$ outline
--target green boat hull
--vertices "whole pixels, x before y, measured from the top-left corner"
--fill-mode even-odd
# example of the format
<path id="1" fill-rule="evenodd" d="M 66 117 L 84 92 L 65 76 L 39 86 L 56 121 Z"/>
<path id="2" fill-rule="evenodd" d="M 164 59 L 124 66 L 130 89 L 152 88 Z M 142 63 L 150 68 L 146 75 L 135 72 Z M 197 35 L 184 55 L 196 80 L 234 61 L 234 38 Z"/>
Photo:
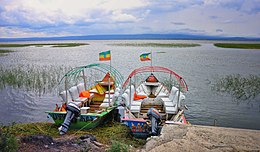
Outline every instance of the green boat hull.
<path id="1" fill-rule="evenodd" d="M 115 107 L 111 107 L 106 110 L 107 111 L 103 111 L 100 113 L 94 113 L 80 114 L 80 116 L 73 119 L 70 125 L 70 128 L 73 129 L 91 129 L 96 127 L 113 119 L 113 115 Z M 52 118 L 56 125 L 61 125 L 64 121 L 66 116 L 66 112 L 58 112 L 46 111 L 51 118 L 52 116 Z"/>

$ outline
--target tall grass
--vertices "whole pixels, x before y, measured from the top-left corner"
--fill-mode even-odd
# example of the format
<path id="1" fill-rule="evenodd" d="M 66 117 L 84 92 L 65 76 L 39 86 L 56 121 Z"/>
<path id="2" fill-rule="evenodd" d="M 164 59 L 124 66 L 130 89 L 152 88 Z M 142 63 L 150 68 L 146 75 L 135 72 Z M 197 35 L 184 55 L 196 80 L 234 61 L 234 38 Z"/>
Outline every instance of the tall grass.
<path id="1" fill-rule="evenodd" d="M 90 45 L 86 43 L 40 43 L 38 44 L 0 44 L 0 47 L 24 47 L 33 46 L 40 47 L 45 46 L 60 47 L 74 47 L 84 45 Z"/>
<path id="2" fill-rule="evenodd" d="M 260 44 L 256 43 L 258 44 L 253 44 L 239 43 L 240 44 L 236 43 L 216 43 L 213 45 L 217 47 L 228 48 L 232 48 L 247 49 L 260 49 Z"/>
<path id="3" fill-rule="evenodd" d="M 24 89 L 27 91 L 33 91 L 37 93 L 39 93 L 39 95 L 43 94 L 47 92 L 52 92 L 58 84 L 60 80 L 68 70 L 69 68 L 70 67 L 65 67 L 45 66 L 25 65 L 20 65 L 20 66 L 9 68 L 5 68 L 7 67 L 0 66 L 0 89 L 4 88 L 6 86 L 10 86 L 15 88 Z"/>
<path id="4" fill-rule="evenodd" d="M 242 77 L 242 76 L 238 74 L 233 74 L 235 75 L 228 75 L 224 77 L 219 79 L 213 84 L 212 89 L 219 92 L 225 92 L 230 94 L 234 97 L 239 100 L 248 100 L 255 99 L 260 93 L 260 77 L 256 75 L 250 75 L 246 77 Z"/>

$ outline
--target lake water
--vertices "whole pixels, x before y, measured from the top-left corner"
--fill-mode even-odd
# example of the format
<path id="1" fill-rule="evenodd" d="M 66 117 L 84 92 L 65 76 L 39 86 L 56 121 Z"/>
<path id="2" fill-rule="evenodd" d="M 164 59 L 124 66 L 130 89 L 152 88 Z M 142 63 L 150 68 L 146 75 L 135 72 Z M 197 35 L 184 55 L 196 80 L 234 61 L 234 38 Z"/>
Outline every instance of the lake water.
<path id="1" fill-rule="evenodd" d="M 139 59 L 140 54 L 151 51 L 153 52 L 153 65 L 162 66 L 166 67 L 174 71 L 183 77 L 189 86 L 189 90 L 186 94 L 186 104 L 189 109 L 186 113 L 187 118 L 192 124 L 209 125 L 213 125 L 215 118 L 218 126 L 256 129 L 260 130 L 260 100 L 259 96 L 250 102 L 244 101 L 236 102 L 232 96 L 228 94 L 222 93 L 221 94 L 211 90 L 212 83 L 217 79 L 233 74 L 240 74 L 245 77 L 251 74 L 260 76 L 260 51 L 252 49 L 232 49 L 218 48 L 213 45 L 214 41 L 188 41 L 166 40 L 109 40 L 105 41 L 58 41 L 61 42 L 72 42 L 89 43 L 90 45 L 75 47 L 59 48 L 55 48 L 47 46 L 39 47 L 29 46 L 31 47 L 10 48 L 17 51 L 0 57 L 0 62 L 2 66 L 9 67 L 20 65 L 27 65 L 29 64 L 37 66 L 59 66 L 72 67 L 91 64 L 92 63 L 98 63 L 98 53 L 111 49 L 112 62 L 112 66 L 119 70 L 125 78 L 129 75 L 132 70 L 138 67 L 150 65 L 150 62 L 141 62 Z M 42 121 L 51 121 L 44 112 L 45 111 L 54 109 L 55 103 L 60 103 L 56 93 L 46 94 L 40 96 L 36 93 L 29 91 L 24 91 L 7 86 L 0 90 L 0 122 L 7 124 L 14 122 L 20 123 Z M 151 42 L 162 43 L 197 43 L 202 45 L 197 47 L 183 48 L 149 47 L 132 47 L 107 45 L 115 43 L 137 43 L 143 43 Z M 45 42 L 33 42 L 36 43 L 58 43 L 57 41 Z M 157 52 L 166 52 L 164 53 L 155 53 Z"/>

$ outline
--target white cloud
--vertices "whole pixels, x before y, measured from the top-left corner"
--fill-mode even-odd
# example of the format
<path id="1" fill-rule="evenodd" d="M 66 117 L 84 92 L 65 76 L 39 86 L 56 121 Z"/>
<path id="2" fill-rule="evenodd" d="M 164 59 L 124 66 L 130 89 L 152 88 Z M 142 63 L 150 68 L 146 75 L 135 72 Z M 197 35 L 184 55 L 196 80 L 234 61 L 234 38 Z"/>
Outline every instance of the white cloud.
<path id="1" fill-rule="evenodd" d="M 0 37 L 23 37 L 27 36 L 71 35 L 105 34 L 114 34 L 127 33 L 131 34 L 140 33 L 174 33 L 179 32 L 186 33 L 214 35 L 247 36 L 259 36 L 260 18 L 260 0 L 196 0 L 192 1 L 188 0 L 167 0 L 163 1 L 151 0 L 132 0 L 130 1 L 122 0 L 36 0 L 0 0 L 0 21 L 1 33 Z"/>

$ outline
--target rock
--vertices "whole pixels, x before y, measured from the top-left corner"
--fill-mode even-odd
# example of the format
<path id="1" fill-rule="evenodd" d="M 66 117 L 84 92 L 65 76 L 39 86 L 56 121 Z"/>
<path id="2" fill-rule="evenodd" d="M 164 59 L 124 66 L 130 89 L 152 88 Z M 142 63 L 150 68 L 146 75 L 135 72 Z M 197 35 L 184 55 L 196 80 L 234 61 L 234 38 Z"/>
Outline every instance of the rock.
<path id="1" fill-rule="evenodd" d="M 83 140 L 87 138 L 89 138 L 91 142 L 92 141 L 97 141 L 95 136 L 94 135 L 86 134 L 88 135 L 84 135 L 79 138 L 82 140 Z"/>
<path id="2" fill-rule="evenodd" d="M 260 131 L 258 130 L 241 129 L 218 127 L 207 126 L 189 125 L 164 125 L 161 134 L 158 138 L 152 138 L 146 143 L 145 148 L 141 150 L 143 151 L 155 152 L 159 151 L 170 152 L 195 151 L 260 151 Z"/>

